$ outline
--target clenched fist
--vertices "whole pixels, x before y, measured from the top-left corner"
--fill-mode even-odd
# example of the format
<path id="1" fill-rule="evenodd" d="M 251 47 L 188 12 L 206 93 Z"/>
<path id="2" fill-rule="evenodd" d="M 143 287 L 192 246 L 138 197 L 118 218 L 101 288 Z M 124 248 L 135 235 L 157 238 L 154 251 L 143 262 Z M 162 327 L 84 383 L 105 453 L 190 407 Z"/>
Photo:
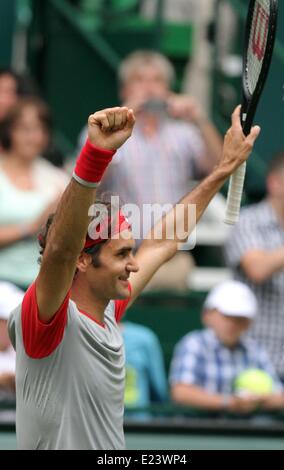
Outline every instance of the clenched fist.
<path id="1" fill-rule="evenodd" d="M 99 111 L 91 115 L 88 120 L 88 137 L 91 143 L 101 148 L 109 150 L 116 150 L 123 145 L 126 140 L 131 136 L 135 122 L 135 118 L 133 110 L 126 107 L 115 107 Z"/>

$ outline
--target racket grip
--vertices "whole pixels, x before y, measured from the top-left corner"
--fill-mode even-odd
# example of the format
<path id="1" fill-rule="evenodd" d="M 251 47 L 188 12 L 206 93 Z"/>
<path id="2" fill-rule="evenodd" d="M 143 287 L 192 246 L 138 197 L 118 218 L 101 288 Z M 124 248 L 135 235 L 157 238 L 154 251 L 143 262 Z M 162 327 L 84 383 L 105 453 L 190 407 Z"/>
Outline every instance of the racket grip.
<path id="1" fill-rule="evenodd" d="M 246 162 L 244 162 L 235 172 L 230 178 L 229 190 L 228 191 L 226 212 L 224 221 L 226 224 L 233 225 L 238 221 L 239 217 L 242 196 L 243 190 L 246 171 Z"/>

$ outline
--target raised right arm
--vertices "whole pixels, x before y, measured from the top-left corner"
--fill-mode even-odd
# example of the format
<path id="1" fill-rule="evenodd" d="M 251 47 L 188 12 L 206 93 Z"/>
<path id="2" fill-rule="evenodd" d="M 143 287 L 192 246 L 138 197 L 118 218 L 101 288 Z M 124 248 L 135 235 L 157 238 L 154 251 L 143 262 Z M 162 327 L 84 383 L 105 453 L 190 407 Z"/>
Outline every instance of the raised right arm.
<path id="1" fill-rule="evenodd" d="M 55 217 L 48 234 L 46 247 L 43 256 L 40 272 L 36 281 L 36 296 L 40 320 L 46 323 L 50 322 L 64 300 L 71 286 L 75 272 L 77 258 L 83 248 L 90 220 L 88 214 L 90 206 L 94 203 L 96 195 L 96 184 L 100 181 L 102 174 L 114 153 L 130 136 L 133 128 L 135 119 L 132 111 L 125 108 L 111 108 L 96 113 L 90 116 L 88 124 L 88 134 L 89 140 L 84 151 L 87 152 L 87 161 L 81 161 L 81 172 L 76 170 L 74 176 L 64 193 L 59 204 Z M 92 168 L 94 178 L 90 178 L 88 183 L 88 171 Z"/>

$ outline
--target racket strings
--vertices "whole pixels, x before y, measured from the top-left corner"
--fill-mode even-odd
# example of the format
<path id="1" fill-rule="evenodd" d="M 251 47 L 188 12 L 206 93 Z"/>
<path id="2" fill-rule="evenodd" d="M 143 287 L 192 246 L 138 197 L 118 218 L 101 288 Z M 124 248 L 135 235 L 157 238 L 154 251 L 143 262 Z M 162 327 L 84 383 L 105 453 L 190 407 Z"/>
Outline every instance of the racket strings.
<path id="1" fill-rule="evenodd" d="M 246 63 L 246 80 L 249 92 L 252 96 L 256 88 L 262 68 L 266 50 L 268 39 L 270 9 L 270 0 L 257 0 L 255 4 L 251 26 L 247 56 Z"/>

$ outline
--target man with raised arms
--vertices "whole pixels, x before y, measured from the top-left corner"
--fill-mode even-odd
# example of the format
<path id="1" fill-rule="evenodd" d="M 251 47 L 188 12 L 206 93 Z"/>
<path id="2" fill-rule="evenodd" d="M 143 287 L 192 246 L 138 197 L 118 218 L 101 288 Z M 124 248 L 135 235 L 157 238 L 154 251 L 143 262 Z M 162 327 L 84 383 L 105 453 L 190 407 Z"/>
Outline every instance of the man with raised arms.
<path id="1" fill-rule="evenodd" d="M 247 159 L 260 130 L 256 126 L 247 138 L 243 135 L 240 123 L 240 107 L 234 112 L 231 129 L 227 132 L 222 158 L 212 173 L 197 187 L 180 201 L 179 210 L 175 208 L 158 223 L 160 238 L 151 237 L 144 241 L 134 257 L 134 241 L 129 223 L 119 211 L 114 221 L 108 216 L 97 225 L 95 238 L 87 235 L 90 218 L 88 213 L 96 198 L 97 185 L 116 151 L 130 136 L 135 122 L 133 111 L 125 107 L 107 109 L 91 115 L 88 122 L 88 139 L 77 161 L 72 180 L 63 195 L 53 220 L 49 220 L 46 229 L 40 238 L 42 259 L 40 273 L 28 290 L 21 305 L 12 313 L 9 323 L 9 333 L 17 354 L 16 386 L 17 392 L 17 414 L 16 418 L 18 447 L 22 449 L 124 449 L 123 423 L 124 379 L 124 357 L 123 342 L 118 324 L 126 308 L 130 306 L 159 267 L 176 253 L 179 243 L 186 239 L 214 195 L 234 170 Z M 190 220 L 188 208 L 191 204 L 196 207 L 196 220 Z M 100 234 L 106 226 L 111 228 L 111 234 L 106 240 Z M 183 237 L 179 235 L 179 226 L 185 227 Z M 172 237 L 168 236 L 168 228 L 172 229 Z"/>

